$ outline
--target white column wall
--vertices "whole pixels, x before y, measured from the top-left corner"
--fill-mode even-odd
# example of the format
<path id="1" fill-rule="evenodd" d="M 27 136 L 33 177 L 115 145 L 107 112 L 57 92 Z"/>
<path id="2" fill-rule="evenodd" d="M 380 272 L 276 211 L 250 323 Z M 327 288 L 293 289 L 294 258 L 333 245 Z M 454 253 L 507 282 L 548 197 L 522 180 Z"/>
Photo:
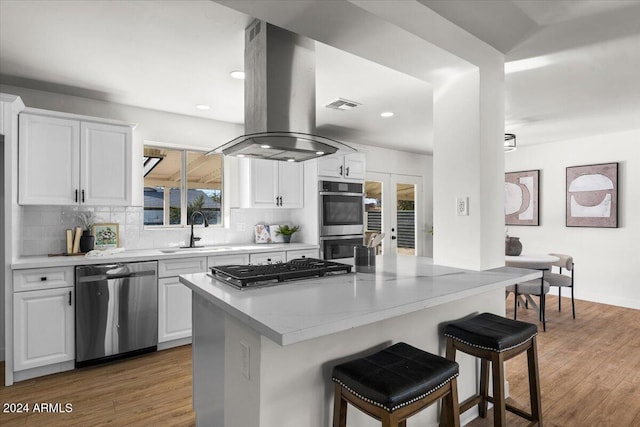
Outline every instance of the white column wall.
<path id="1" fill-rule="evenodd" d="M 640 289 L 637 278 L 637 267 L 640 262 L 638 247 L 640 240 L 640 146 L 640 130 L 636 130 L 531 146 L 519 147 L 516 151 L 506 155 L 506 168 L 507 172 L 540 169 L 540 226 L 509 226 L 509 234 L 520 238 L 524 253 L 565 253 L 573 256 L 576 264 L 575 289 L 575 298 L 631 308 L 640 309 Z M 619 229 L 604 228 L 565 227 L 565 207 L 566 167 L 610 162 L 619 162 L 618 191 Z M 564 295 L 570 295 L 565 289 Z"/>
<path id="2" fill-rule="evenodd" d="M 502 145 L 504 106 L 502 74 L 476 70 L 457 76 L 445 87 L 440 89 L 434 101 L 434 263 L 478 270 L 487 269 L 504 265 L 503 232 L 504 221 L 503 208 L 503 183 L 504 157 Z M 458 216 L 456 212 L 456 199 L 469 197 L 469 216 Z"/>

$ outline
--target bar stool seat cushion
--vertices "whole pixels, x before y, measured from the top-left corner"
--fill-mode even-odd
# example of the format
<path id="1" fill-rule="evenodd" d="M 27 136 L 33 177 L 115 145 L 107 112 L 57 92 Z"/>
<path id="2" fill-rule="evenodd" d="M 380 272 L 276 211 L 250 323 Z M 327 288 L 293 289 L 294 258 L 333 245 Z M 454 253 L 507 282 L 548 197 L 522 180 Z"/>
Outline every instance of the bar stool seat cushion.
<path id="1" fill-rule="evenodd" d="M 474 347 L 499 352 L 505 351 L 518 346 L 526 342 L 537 334 L 537 326 L 529 323 L 509 319 L 490 313 L 482 313 L 472 318 L 448 324 L 445 328 L 444 334 L 448 337 L 465 343 Z"/>
<path id="2" fill-rule="evenodd" d="M 337 365 L 333 371 L 333 380 L 360 398 L 386 410 L 392 412 L 401 407 L 419 400 L 443 386 L 458 375 L 458 364 L 445 358 L 420 350 L 405 343 L 398 343 L 369 356 Z"/>

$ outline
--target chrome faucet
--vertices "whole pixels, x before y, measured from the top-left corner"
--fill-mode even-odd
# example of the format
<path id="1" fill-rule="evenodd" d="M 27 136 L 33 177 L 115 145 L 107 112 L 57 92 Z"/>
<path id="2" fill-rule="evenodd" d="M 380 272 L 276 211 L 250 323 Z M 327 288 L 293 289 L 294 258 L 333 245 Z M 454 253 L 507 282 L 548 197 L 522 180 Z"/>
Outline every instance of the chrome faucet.
<path id="1" fill-rule="evenodd" d="M 208 221 L 204 213 L 200 211 L 194 211 L 191 216 L 191 230 L 189 248 L 193 248 L 197 246 L 195 246 L 195 242 L 201 240 L 201 237 L 195 237 L 194 234 L 194 221 L 196 214 L 198 214 L 202 216 L 204 224 L 204 227 L 208 227 L 209 225 Z"/>

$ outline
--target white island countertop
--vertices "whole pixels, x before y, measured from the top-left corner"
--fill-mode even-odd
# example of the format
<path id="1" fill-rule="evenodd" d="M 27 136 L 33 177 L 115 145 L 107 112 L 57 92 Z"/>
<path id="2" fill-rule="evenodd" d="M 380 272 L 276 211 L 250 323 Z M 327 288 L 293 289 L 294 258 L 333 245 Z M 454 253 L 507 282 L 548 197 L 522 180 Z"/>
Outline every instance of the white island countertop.
<path id="1" fill-rule="evenodd" d="M 541 271 L 504 267 L 481 272 L 434 265 L 430 258 L 385 255 L 376 257 L 376 273 L 353 273 L 287 282 L 276 286 L 239 290 L 223 283 L 204 273 L 181 275 L 180 281 L 205 299 L 258 333 L 283 346 L 324 336 L 466 298 L 513 284 L 541 277 Z"/>

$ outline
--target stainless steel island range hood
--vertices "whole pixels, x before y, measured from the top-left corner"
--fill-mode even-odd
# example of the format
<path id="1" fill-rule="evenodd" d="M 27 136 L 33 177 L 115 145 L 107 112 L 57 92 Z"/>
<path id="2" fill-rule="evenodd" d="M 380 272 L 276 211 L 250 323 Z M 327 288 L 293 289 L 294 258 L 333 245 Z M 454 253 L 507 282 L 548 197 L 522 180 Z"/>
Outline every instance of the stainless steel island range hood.
<path id="1" fill-rule="evenodd" d="M 315 134 L 315 46 L 312 40 L 259 20 L 254 20 L 245 33 L 245 134 L 211 151 L 231 156 L 286 161 L 303 161 L 340 152 L 355 152 L 356 150 L 341 142 Z"/>

